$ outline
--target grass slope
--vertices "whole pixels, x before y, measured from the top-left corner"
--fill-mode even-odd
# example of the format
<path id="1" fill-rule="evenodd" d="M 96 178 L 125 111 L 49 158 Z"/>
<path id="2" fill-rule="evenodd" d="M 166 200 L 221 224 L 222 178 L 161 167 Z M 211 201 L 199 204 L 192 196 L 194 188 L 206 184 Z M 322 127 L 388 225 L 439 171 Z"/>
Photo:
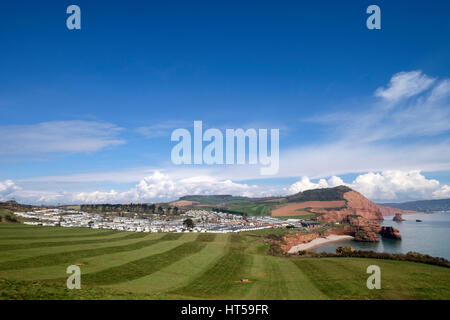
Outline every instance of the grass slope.
<path id="1" fill-rule="evenodd" d="M 273 208 L 273 204 L 268 204 L 248 203 L 250 204 L 245 204 L 233 205 L 229 207 L 229 209 L 235 212 L 244 213 L 248 215 L 249 216 L 265 216 L 270 215 L 270 210 L 272 206 Z"/>
<path id="2" fill-rule="evenodd" d="M 0 299 L 224 299 L 450 299 L 450 269 L 412 262 L 355 258 L 326 258 L 276 257 L 265 254 L 270 246 L 260 240 L 272 230 L 237 234 L 151 234 L 99 231 L 86 229 L 33 227 L 9 224 L 0 226 L 0 280 Z M 79 264 L 82 272 L 82 290 L 68 290 L 65 285 L 67 277 L 65 270 L 70 264 Z M 382 290 L 370 290 L 366 289 L 367 267 L 372 264 L 381 267 Z M 27 248 L 20 244 L 21 239 L 26 239 Z M 247 278 L 249 282 L 240 282 Z"/>

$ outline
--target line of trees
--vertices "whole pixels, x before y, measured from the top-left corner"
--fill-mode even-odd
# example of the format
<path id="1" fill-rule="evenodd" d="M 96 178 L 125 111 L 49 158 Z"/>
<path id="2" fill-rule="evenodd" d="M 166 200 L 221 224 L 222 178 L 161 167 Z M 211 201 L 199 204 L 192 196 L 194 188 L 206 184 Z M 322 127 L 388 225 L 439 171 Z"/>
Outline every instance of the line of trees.
<path id="1" fill-rule="evenodd" d="M 88 204 L 84 205 L 81 205 L 80 208 L 81 211 L 89 212 L 106 213 L 116 212 L 117 213 L 125 212 L 129 212 L 141 214 L 158 214 L 177 215 L 181 213 L 181 210 L 176 206 L 166 206 L 151 204 Z"/>

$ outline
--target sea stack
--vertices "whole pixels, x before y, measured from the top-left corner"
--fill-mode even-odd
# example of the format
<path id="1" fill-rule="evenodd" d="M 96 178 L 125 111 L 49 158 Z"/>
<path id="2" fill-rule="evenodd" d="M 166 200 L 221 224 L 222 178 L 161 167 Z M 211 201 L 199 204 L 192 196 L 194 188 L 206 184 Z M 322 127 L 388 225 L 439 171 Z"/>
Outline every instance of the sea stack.
<path id="1" fill-rule="evenodd" d="M 393 221 L 400 222 L 405 220 L 402 218 L 402 214 L 400 213 L 395 213 L 395 215 L 393 219 Z"/>
<path id="2" fill-rule="evenodd" d="M 384 226 L 381 228 L 380 235 L 385 238 L 396 239 L 401 239 L 401 236 L 398 229 L 395 228 L 390 226 Z"/>

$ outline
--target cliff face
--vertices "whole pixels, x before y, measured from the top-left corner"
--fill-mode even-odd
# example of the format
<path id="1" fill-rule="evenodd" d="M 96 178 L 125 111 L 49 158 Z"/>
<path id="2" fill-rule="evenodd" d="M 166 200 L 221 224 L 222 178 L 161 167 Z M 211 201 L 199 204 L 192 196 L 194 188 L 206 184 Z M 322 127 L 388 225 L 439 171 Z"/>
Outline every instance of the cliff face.
<path id="1" fill-rule="evenodd" d="M 384 220 L 383 215 L 397 213 L 402 210 L 377 205 L 366 198 L 358 192 L 347 188 L 337 190 L 341 193 L 336 192 L 332 193 L 334 198 L 324 197 L 329 195 L 322 191 L 320 199 L 314 199 L 314 201 L 322 203 L 323 206 L 318 205 L 314 207 L 310 207 L 306 208 L 309 212 L 317 214 L 317 220 L 323 222 L 339 222 L 341 227 L 329 229 L 321 234 L 314 231 L 308 234 L 301 234 L 301 233 L 285 235 L 280 246 L 284 252 L 288 252 L 291 247 L 299 244 L 308 242 L 321 236 L 326 236 L 332 234 L 343 234 L 353 236 L 355 241 L 375 242 L 379 241 L 379 235 L 389 238 L 398 239 L 402 239 L 398 230 L 392 227 L 381 227 L 377 221 Z M 345 206 L 338 207 L 329 205 L 329 201 L 336 201 L 339 200 L 345 200 Z M 294 200 L 312 200 L 303 194 L 295 195 Z M 295 202 L 298 204 L 303 204 L 306 202 Z"/>
<path id="2" fill-rule="evenodd" d="M 367 219 L 372 220 L 383 220 L 383 215 L 381 211 L 378 206 L 369 200 L 359 193 L 355 191 L 350 191 L 345 193 L 343 197 L 347 200 L 347 206 L 352 209 L 356 211 L 355 213 Z"/>
<path id="3" fill-rule="evenodd" d="M 345 224 L 338 228 L 333 228 L 321 233 L 314 231 L 308 234 L 298 233 L 284 235 L 279 245 L 283 252 L 287 253 L 292 247 L 300 244 L 309 242 L 319 237 L 331 235 L 349 235 L 353 236 L 355 241 L 368 242 L 379 242 L 379 235 L 386 238 L 397 239 L 402 239 L 398 229 L 390 226 L 380 226 L 378 222 L 374 220 L 370 220 L 358 215 L 347 215 L 341 222 Z"/>
<path id="4" fill-rule="evenodd" d="M 351 233 L 355 237 L 354 241 L 371 242 L 379 242 L 378 234 L 381 230 L 381 226 L 377 222 L 373 220 L 369 220 L 363 217 L 359 216 L 354 216 L 348 215 L 344 221 L 344 222 L 349 224 Z"/>
<path id="5" fill-rule="evenodd" d="M 284 236 L 282 240 L 286 243 L 284 244 L 280 244 L 281 249 L 285 252 L 287 253 L 292 247 L 300 244 L 309 242 L 315 239 L 320 237 L 321 236 L 317 233 L 304 234 L 296 233 L 298 234 Z"/>
<path id="6" fill-rule="evenodd" d="M 379 207 L 359 193 L 353 190 L 347 192 L 343 194 L 343 198 L 345 199 L 346 203 L 346 207 L 342 209 L 331 210 L 317 209 L 312 209 L 309 211 L 322 214 L 318 219 L 323 222 L 340 222 L 345 220 L 347 216 L 352 215 L 357 215 L 361 216 L 366 219 L 371 220 L 383 220 L 383 215 Z"/>
<path id="7" fill-rule="evenodd" d="M 390 207 L 389 206 L 377 205 L 381 212 L 383 216 L 388 215 L 394 215 L 398 213 L 403 214 L 405 214 L 418 213 L 418 212 L 411 210 L 407 210 Z"/>

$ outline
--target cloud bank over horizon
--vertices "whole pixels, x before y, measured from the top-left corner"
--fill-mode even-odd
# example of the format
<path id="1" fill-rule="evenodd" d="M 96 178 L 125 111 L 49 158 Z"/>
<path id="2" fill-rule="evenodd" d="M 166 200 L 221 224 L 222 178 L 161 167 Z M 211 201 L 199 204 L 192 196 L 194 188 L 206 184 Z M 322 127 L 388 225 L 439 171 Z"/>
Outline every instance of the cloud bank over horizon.
<path id="1" fill-rule="evenodd" d="M 250 185 L 216 178 L 209 176 L 199 176 L 176 179 L 167 174 L 156 171 L 151 175 L 144 178 L 131 189 L 121 192 L 113 190 L 107 191 L 79 192 L 54 192 L 25 190 L 19 187 L 11 180 L 0 182 L 0 200 L 5 201 L 13 198 L 24 203 L 43 204 L 59 204 L 110 203 L 149 202 L 163 202 L 172 201 L 187 195 L 202 195 L 229 194 L 237 196 L 258 197 L 288 195 L 313 189 L 327 188 L 345 185 L 361 193 L 370 200 L 379 202 L 450 198 L 450 185 L 442 184 L 437 179 L 427 179 L 419 170 L 405 171 L 392 170 L 381 172 L 370 172 L 358 175 L 351 183 L 345 183 L 339 176 L 333 176 L 327 179 L 320 179 L 314 183 L 309 177 L 304 176 L 298 181 L 285 188 L 277 188 L 273 186 Z"/>
<path id="2" fill-rule="evenodd" d="M 0 183 L 0 200 L 4 201 L 13 198 L 19 201 L 23 201 L 27 203 L 45 204 L 68 203 L 76 204 L 79 203 L 115 203 L 138 202 L 161 202 L 175 200 L 182 196 L 189 195 L 203 195 L 228 194 L 252 197 L 269 195 L 268 191 L 254 185 L 245 184 L 232 182 L 231 180 L 224 180 L 208 176 L 199 176 L 176 179 L 167 174 L 156 171 L 153 174 L 144 178 L 136 185 L 132 188 L 126 191 L 118 192 L 114 190 L 106 191 L 82 192 L 47 192 L 27 190 L 18 187 L 13 181 L 9 180 Z"/>
<path id="3" fill-rule="evenodd" d="M 290 194 L 312 189 L 334 187 L 340 185 L 345 185 L 359 192 L 372 201 L 403 201 L 414 200 L 431 199 L 450 198 L 450 186 L 445 184 L 443 186 L 437 179 L 427 179 L 419 170 L 407 171 L 391 170 L 382 172 L 370 172 L 359 175 L 350 183 L 344 183 L 342 179 L 336 176 L 332 176 L 328 180 L 324 179 L 320 179 L 317 183 L 312 182 L 309 178 L 305 176 L 299 181 L 291 185 L 288 190 Z"/>

